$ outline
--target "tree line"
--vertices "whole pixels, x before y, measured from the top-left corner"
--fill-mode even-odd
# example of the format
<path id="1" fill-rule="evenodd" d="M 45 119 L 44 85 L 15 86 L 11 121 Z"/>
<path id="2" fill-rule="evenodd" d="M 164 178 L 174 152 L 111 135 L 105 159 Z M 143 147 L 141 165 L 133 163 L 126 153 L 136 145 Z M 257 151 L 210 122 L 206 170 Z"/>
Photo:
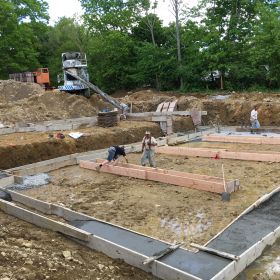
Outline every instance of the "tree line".
<path id="1" fill-rule="evenodd" d="M 49 26 L 48 4 L 43 0 L 0 0 L 0 79 L 7 79 L 9 73 L 31 71 L 39 67 L 48 67 L 51 74 L 52 83 L 56 85 L 56 77 L 61 71 L 61 53 L 71 51 L 79 51 L 87 54 L 90 77 L 91 81 L 108 92 L 147 86 L 163 90 L 193 91 L 207 89 L 243 90 L 256 89 L 276 89 L 280 87 L 280 0 L 201 0 L 196 7 L 190 8 L 184 6 L 182 0 L 168 0 L 174 13 L 174 21 L 165 27 L 155 12 L 157 1 L 147 0 L 80 0 L 84 13 L 82 20 L 73 18 L 62 18 L 53 26 Z"/>

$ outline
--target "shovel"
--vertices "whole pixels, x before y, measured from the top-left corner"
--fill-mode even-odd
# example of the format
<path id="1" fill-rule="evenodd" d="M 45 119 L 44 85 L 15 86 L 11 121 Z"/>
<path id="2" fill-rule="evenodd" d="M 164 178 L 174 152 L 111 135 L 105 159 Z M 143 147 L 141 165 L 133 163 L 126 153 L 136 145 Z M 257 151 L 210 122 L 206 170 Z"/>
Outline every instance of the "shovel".
<path id="1" fill-rule="evenodd" d="M 222 201 L 230 201 L 230 193 L 227 192 L 226 184 L 225 180 L 224 169 L 224 167 L 222 163 L 222 170 L 223 178 L 224 192 L 222 194 Z"/>

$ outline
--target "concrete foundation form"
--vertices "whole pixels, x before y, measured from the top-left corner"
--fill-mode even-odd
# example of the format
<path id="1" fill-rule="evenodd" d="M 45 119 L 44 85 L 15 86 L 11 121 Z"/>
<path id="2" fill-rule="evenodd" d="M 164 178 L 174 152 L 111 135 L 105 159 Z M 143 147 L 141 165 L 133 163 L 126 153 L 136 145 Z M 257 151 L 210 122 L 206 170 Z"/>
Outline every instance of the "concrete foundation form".
<path id="1" fill-rule="evenodd" d="M 36 123 L 16 123 L 14 127 L 1 128 L 0 131 L 0 135 L 15 133 L 24 132 L 36 132 L 57 131 L 70 130 L 77 129 L 81 127 L 91 127 L 97 124 L 97 117 L 84 117 L 82 118 L 71 119 L 61 120 L 57 120 L 47 121 Z"/>
<path id="2" fill-rule="evenodd" d="M 0 209 L 7 213 L 39 226 L 63 233 L 85 246 L 104 253 L 113 258 L 121 259 L 129 264 L 151 273 L 162 279 L 171 280 L 231 280 L 260 255 L 266 246 L 272 244 L 280 236 L 280 200 L 279 187 L 271 193 L 264 196 L 252 205 L 227 227 L 204 246 L 196 245 L 198 252 L 192 252 L 182 248 L 178 248 L 167 255 L 153 261 L 147 265 L 144 264 L 146 259 L 156 255 L 169 248 L 172 244 L 105 222 L 58 205 L 41 201 L 10 190 L 5 190 L 12 196 L 12 203 L 0 199 Z M 66 222 L 57 221 L 23 208 L 16 205 L 17 202 L 28 207 L 47 215 L 55 215 L 63 218 Z"/>
<path id="3" fill-rule="evenodd" d="M 261 255 L 266 246 L 273 244 L 280 235 L 280 187 L 262 197 L 247 209 L 229 225 L 203 246 L 196 252 L 191 252 L 182 248 L 178 248 L 168 255 L 152 262 L 148 265 L 142 264 L 146 259 L 156 255 L 163 250 L 169 248 L 172 244 L 114 225 L 74 211 L 61 206 L 41 201 L 7 189 L 12 198 L 12 203 L 0 199 L 0 208 L 4 211 L 19 218 L 42 227 L 63 233 L 83 245 L 103 253 L 113 258 L 120 259 L 131 265 L 153 274 L 162 279 L 175 280 L 231 280 L 241 272 L 252 262 Z M 71 164 L 76 164 L 84 160 L 94 160 L 101 154 L 106 154 L 107 150 L 101 150 L 79 154 L 71 155 L 71 158 L 60 158 L 52 161 L 46 161 L 32 165 L 24 166 L 9 170 L 8 173 L 27 174 L 31 173 L 36 174 L 38 166 L 41 172 L 46 172 L 69 165 L 69 159 Z M 56 215 L 67 221 L 60 224 L 55 220 L 49 221 L 49 218 L 18 206 L 17 202 L 41 212 L 45 215 Z M 0 178 L 0 185 L 6 187 L 13 183 L 17 177 L 8 175 L 3 182 Z M 193 134 L 193 138 L 188 135 L 182 136 L 179 142 L 185 137 L 185 142 L 198 137 L 201 133 Z M 131 151 L 138 151 L 140 143 L 130 145 Z M 221 253 L 232 257 L 232 259 L 212 254 L 211 251 Z M 168 138 L 164 138 L 161 142 L 166 144 Z M 176 143 L 176 137 L 171 140 Z"/>
<path id="4" fill-rule="evenodd" d="M 201 157 L 220 159 L 221 158 L 228 159 L 244 160 L 253 161 L 277 162 L 280 162 L 280 153 L 276 152 L 262 151 L 254 152 L 250 151 L 242 152 L 236 152 L 223 149 L 198 148 L 180 147 L 176 147 L 162 146 L 156 148 L 157 153 L 184 156 Z"/>
<path id="5" fill-rule="evenodd" d="M 224 142 L 239 143 L 258 144 L 279 145 L 280 145 L 280 136 L 275 135 L 273 136 L 261 135 L 263 136 L 255 135 L 245 135 L 247 136 L 239 135 L 235 135 L 215 134 L 207 134 L 209 135 L 205 135 L 202 137 L 202 141 L 215 142 Z"/>
<path id="6" fill-rule="evenodd" d="M 188 187 L 192 188 L 216 193 L 220 193 L 224 192 L 224 187 L 223 178 L 216 177 L 183 172 L 178 171 L 155 168 L 145 167 L 137 165 L 131 164 L 123 164 L 119 163 L 116 165 L 104 165 L 100 170 L 103 172 L 124 176 L 132 177 L 145 180 L 148 180 L 166 183 L 184 187 Z M 97 160 L 97 162 L 87 161 L 80 161 L 80 167 L 88 169 L 95 170 L 102 161 L 103 160 Z M 238 179 L 226 182 L 227 192 L 231 193 L 239 189 L 239 181 Z"/>

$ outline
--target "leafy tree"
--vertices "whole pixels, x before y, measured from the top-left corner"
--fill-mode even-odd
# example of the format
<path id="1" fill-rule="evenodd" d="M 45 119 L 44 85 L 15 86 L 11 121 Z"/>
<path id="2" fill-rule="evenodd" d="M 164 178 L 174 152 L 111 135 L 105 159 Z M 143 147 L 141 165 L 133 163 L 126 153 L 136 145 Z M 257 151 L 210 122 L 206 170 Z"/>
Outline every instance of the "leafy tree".
<path id="1" fill-rule="evenodd" d="M 228 73 L 230 79 L 234 82 L 239 79 L 246 79 L 247 71 L 240 72 L 239 69 L 244 69 L 244 67 L 241 68 L 241 64 L 248 65 L 247 61 L 247 50 L 252 34 L 253 27 L 255 23 L 256 9 L 256 1 L 238 0 L 207 0 L 203 2 L 206 9 L 206 16 L 202 23 L 205 25 L 207 34 L 205 38 L 206 43 L 205 48 L 206 57 L 208 61 L 208 67 L 209 71 L 219 70 L 221 74 L 221 89 L 223 89 L 223 83 L 225 74 Z"/>
<path id="2" fill-rule="evenodd" d="M 117 30 L 121 31 L 126 32 L 131 29 L 133 25 L 137 20 L 141 14 L 150 5 L 149 0 L 80 0 L 81 4 L 85 11 L 84 19 L 89 29 L 94 32 L 102 32 L 110 30 Z"/>
<path id="3" fill-rule="evenodd" d="M 106 91 L 111 92 L 115 90 L 130 88 L 135 85 L 130 75 L 135 71 L 135 65 L 134 42 L 129 35 L 118 31 L 111 31 L 104 34 L 92 37 L 89 43 L 88 50 L 88 56 L 89 68 L 93 82 Z"/>
<path id="4" fill-rule="evenodd" d="M 0 78 L 7 78 L 9 73 L 20 71 L 28 71 L 32 70 L 40 65 L 39 59 L 41 48 L 40 50 L 41 42 L 41 31 L 46 31 L 46 23 L 48 19 L 47 8 L 48 7 L 46 2 L 42 0 L 0 0 L 0 4 L 1 8 L 0 13 L 0 38 L 1 42 L 0 47 L 0 61 L 1 59 L 0 74 Z"/>
<path id="5" fill-rule="evenodd" d="M 258 76 L 258 82 L 266 81 L 270 87 L 280 87 L 280 1 L 276 1 L 268 1 L 268 3 L 260 3 L 258 6 L 258 17 L 257 23 L 254 30 L 254 36 L 252 40 L 251 46 L 249 49 L 251 62 L 255 69 Z"/>

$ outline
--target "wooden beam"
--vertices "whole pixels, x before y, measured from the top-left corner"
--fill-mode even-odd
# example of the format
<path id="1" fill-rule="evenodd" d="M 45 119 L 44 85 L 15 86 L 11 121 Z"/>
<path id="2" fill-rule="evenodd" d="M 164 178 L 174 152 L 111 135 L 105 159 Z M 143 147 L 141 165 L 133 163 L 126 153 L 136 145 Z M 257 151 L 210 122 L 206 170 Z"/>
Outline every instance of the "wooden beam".
<path id="1" fill-rule="evenodd" d="M 55 231 L 60 232 L 64 234 L 78 239 L 84 241 L 89 241 L 90 236 L 91 234 L 83 230 L 77 228 L 73 226 L 57 221 L 55 221 L 41 215 L 37 214 L 25 209 L 15 205 L 14 203 L 9 202 L 2 200 L 0 200 L 0 209 L 6 213 L 28 222 L 32 223 L 43 228 L 49 229 Z"/>
<path id="2" fill-rule="evenodd" d="M 215 157 L 227 159 L 234 159 L 243 160 L 276 162 L 280 162 L 280 153 L 278 152 L 261 151 L 255 152 L 252 151 L 240 152 L 229 151 L 225 149 L 198 148 L 182 147 L 178 147 L 160 146 L 162 147 L 156 147 L 157 154 L 158 153 L 173 155 L 186 156 L 200 157 L 213 158 Z"/>
<path id="3" fill-rule="evenodd" d="M 191 111 L 169 111 L 167 112 L 152 112 L 134 113 L 130 114 L 129 112 L 127 115 L 129 117 L 134 117 L 132 116 L 139 117 L 156 116 L 168 116 L 172 115 L 183 116 L 189 116 L 191 115 Z M 201 115 L 207 115 L 207 111 L 198 111 L 201 112 Z"/>
<path id="4" fill-rule="evenodd" d="M 145 180 L 149 180 L 171 184 L 184 187 L 188 187 L 212 192 L 217 193 L 221 193 L 224 191 L 223 180 L 222 178 L 204 175 L 182 172 L 178 171 L 155 168 L 145 167 L 132 164 L 125 164 L 119 163 L 116 165 L 104 165 L 101 169 L 102 172 L 111 173 L 117 175 L 127 176 Z M 85 161 L 80 161 L 80 167 L 95 170 L 98 165 L 102 160 L 97 160 L 97 162 Z M 239 180 L 234 180 L 226 183 L 227 185 L 228 192 L 232 192 L 238 189 L 239 185 Z"/>
<path id="5" fill-rule="evenodd" d="M 68 130 L 77 129 L 81 126 L 91 127 L 97 124 L 97 117 L 83 117 L 81 118 L 72 119 L 60 120 L 55 120 L 36 123 L 16 123 L 14 127 L 5 128 L 1 128 L 0 131 L 0 135 L 15 133 L 28 132 L 38 132 Z"/>
<path id="6" fill-rule="evenodd" d="M 258 133 L 280 133 L 280 128 L 276 127 L 267 127 L 255 128 L 253 129 L 249 127 L 238 127 L 234 130 L 237 132 L 250 132 L 252 131 Z"/>
<path id="7" fill-rule="evenodd" d="M 8 177 L 4 177 L 0 179 L 0 187 L 3 188 L 4 188 L 15 183 L 15 177 L 13 176 L 6 176 Z"/>
<path id="8" fill-rule="evenodd" d="M 167 119 L 167 117 L 178 116 L 191 116 L 192 112 L 190 111 L 168 111 L 166 112 L 154 112 L 134 113 L 128 113 L 127 115 L 127 119 L 135 120 L 160 122 L 168 120 Z M 200 111 L 198 112 L 202 115 L 200 116 L 207 115 L 207 112 L 205 111 Z"/>
<path id="9" fill-rule="evenodd" d="M 193 243 L 190 244 L 190 245 L 195 248 L 202 251 L 219 256 L 225 258 L 235 261 L 239 260 L 240 258 L 241 257 L 228 253 L 224 252 L 207 247 L 203 246 Z"/>
<path id="10" fill-rule="evenodd" d="M 204 135 L 202 138 L 203 141 L 214 142 L 221 142 L 240 143 L 259 144 L 276 145 L 280 145 L 280 137 L 272 136 L 268 137 L 262 136 L 263 137 L 257 136 L 245 136 L 235 135 L 237 136 L 229 135 Z"/>

